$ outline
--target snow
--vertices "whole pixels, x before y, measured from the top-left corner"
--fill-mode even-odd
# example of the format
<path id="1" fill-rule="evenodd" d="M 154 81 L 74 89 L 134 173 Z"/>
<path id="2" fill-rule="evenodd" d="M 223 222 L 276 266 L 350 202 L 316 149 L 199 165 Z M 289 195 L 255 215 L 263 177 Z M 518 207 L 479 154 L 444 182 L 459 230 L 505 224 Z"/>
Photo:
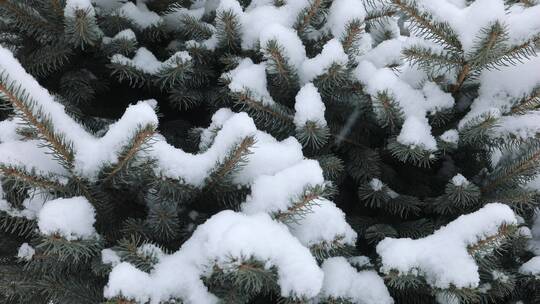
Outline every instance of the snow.
<path id="1" fill-rule="evenodd" d="M 225 11 L 230 11 L 234 12 L 240 21 L 242 41 L 242 48 L 246 50 L 250 49 L 254 49 L 257 45 L 262 32 L 266 30 L 267 28 L 276 24 L 283 26 L 290 29 L 295 23 L 300 12 L 309 5 L 309 0 L 302 0 L 288 1 L 283 5 L 277 8 L 272 2 L 266 1 L 261 1 L 253 3 L 243 12 L 237 0 L 221 0 L 217 9 L 218 14 Z"/>
<path id="2" fill-rule="evenodd" d="M 17 255 L 18 258 L 23 260 L 30 261 L 35 253 L 35 249 L 27 243 L 24 243 L 19 247 Z"/>
<path id="3" fill-rule="evenodd" d="M 381 92 L 389 92 L 398 103 L 405 117 L 405 121 L 399 134 L 397 139 L 401 144 L 421 147 L 426 150 L 437 150 L 436 140 L 431 133 L 431 127 L 426 116 L 428 111 L 433 111 L 439 108 L 453 106 L 453 99 L 447 94 L 427 84 L 424 85 L 424 90 L 415 89 L 410 84 L 399 78 L 390 68 L 377 68 L 372 62 L 363 59 L 353 73 L 361 83 L 365 85 L 364 90 L 372 96 L 376 96 Z"/>
<path id="4" fill-rule="evenodd" d="M 53 235 L 57 234 L 69 241 L 79 239 L 86 239 L 95 238 L 97 234 L 93 226 L 95 222 L 95 208 L 83 197 L 74 197 L 72 198 L 62 198 L 46 202 L 43 207 L 39 212 L 37 222 L 40 232 L 45 235 Z"/>
<path id="5" fill-rule="evenodd" d="M 381 271 L 385 273 L 396 270 L 404 274 L 418 273 L 424 276 L 430 285 L 437 288 L 447 288 L 453 285 L 458 288 L 478 287 L 480 280 L 477 266 L 474 259 L 468 252 L 467 247 L 496 234 L 501 225 L 516 223 L 516 218 L 512 210 L 506 205 L 498 203 L 492 203 L 473 213 L 461 216 L 452 222 L 436 231 L 431 235 L 421 239 L 401 238 L 403 239 L 386 238 L 377 245 L 376 249 L 381 258 Z"/>
<path id="6" fill-rule="evenodd" d="M 459 140 L 459 134 L 457 130 L 455 129 L 451 129 L 446 131 L 440 136 L 440 139 L 447 143 L 458 144 Z"/>
<path id="7" fill-rule="evenodd" d="M 244 58 L 236 68 L 224 74 L 224 78 L 230 79 L 229 88 L 232 92 L 242 93 L 248 90 L 252 93 L 254 98 L 261 101 L 266 105 L 270 105 L 275 103 L 267 90 L 266 71 L 266 63 L 254 64 L 252 60 L 248 58 Z"/>
<path id="8" fill-rule="evenodd" d="M 130 139 L 134 130 L 141 126 L 152 125 L 157 126 L 158 119 L 154 111 L 156 101 L 142 101 L 134 105 L 129 106 L 120 120 L 110 126 L 107 134 L 100 138 L 96 138 L 93 134 L 89 133 L 78 123 L 65 112 L 64 106 L 54 100 L 53 96 L 45 89 L 41 87 L 33 77 L 27 73 L 9 51 L 0 47 L 0 71 L 10 71 L 7 81 L 16 83 L 31 96 L 35 103 L 33 110 L 35 116 L 40 111 L 55 123 L 51 126 L 57 134 L 62 134 L 68 143 L 72 144 L 74 155 L 74 171 L 91 180 L 96 178 L 100 168 L 108 164 L 115 163 L 118 159 L 120 150 Z M 15 163 L 31 169 L 33 166 L 46 172 L 61 173 L 65 172 L 58 163 L 52 162 L 53 156 L 43 152 L 48 152 L 42 145 L 39 140 L 20 142 L 11 142 L 0 144 L 0 162 Z"/>
<path id="9" fill-rule="evenodd" d="M 141 46 L 136 52 L 135 56 L 131 59 L 119 54 L 114 55 L 111 59 L 111 63 L 113 63 L 135 67 L 146 73 L 151 74 L 156 74 L 161 68 L 161 62 L 147 49 Z"/>
<path id="10" fill-rule="evenodd" d="M 303 160 L 297 164 L 287 168 L 273 175 L 264 175 L 257 177 L 251 186 L 251 194 L 247 197 L 246 202 L 242 204 L 242 211 L 248 214 L 254 214 L 260 212 L 274 213 L 287 210 L 291 205 L 291 199 L 300 196 L 306 188 L 324 184 L 323 172 L 316 160 Z"/>
<path id="11" fill-rule="evenodd" d="M 306 53 L 305 48 L 302 43 L 295 30 L 283 26 L 279 24 L 273 24 L 261 31 L 260 40 L 261 49 L 265 49 L 270 41 L 275 40 L 283 49 L 284 55 L 287 59 L 289 64 L 298 70 L 303 62 L 306 58 Z"/>
<path id="12" fill-rule="evenodd" d="M 267 133 L 257 130 L 253 121 L 246 113 L 238 113 L 231 116 L 224 122 L 221 129 L 215 137 L 212 146 L 202 153 L 198 154 L 187 153 L 170 145 L 161 137 L 156 138 L 149 154 L 157 160 L 159 173 L 167 177 L 182 180 L 188 184 L 200 187 L 204 185 L 204 181 L 214 167 L 225 158 L 227 153 L 246 137 L 255 136 L 255 143 L 252 147 L 251 152 L 247 157 L 247 164 L 241 168 L 234 178 L 234 182 L 240 184 L 249 184 L 258 176 L 262 174 L 273 174 L 299 162 L 303 158 L 301 144 L 292 136 L 282 141 L 278 141 Z"/>
<path id="13" fill-rule="evenodd" d="M 364 3 L 360 0 L 334 0 L 330 7 L 326 25 L 325 26 L 332 34 L 336 38 L 340 38 L 346 35 L 347 26 L 354 21 L 363 22 L 363 21 L 367 14 L 364 8 Z"/>
<path id="14" fill-rule="evenodd" d="M 537 276 L 540 275 L 540 256 L 535 256 L 521 266 L 519 270 L 520 273 L 524 274 Z"/>
<path id="15" fill-rule="evenodd" d="M 123 17 L 129 20 L 135 24 L 139 29 L 143 30 L 150 27 L 157 26 L 162 22 L 162 18 L 158 14 L 154 12 L 149 10 L 144 1 L 138 0 L 136 5 L 132 2 L 128 2 L 121 6 L 118 10 L 119 16 Z"/>
<path id="16" fill-rule="evenodd" d="M 302 87 L 294 99 L 296 100 L 294 108 L 295 108 L 294 123 L 298 129 L 304 127 L 307 122 L 310 121 L 317 123 L 317 125 L 324 127 L 327 125 L 324 114 L 326 109 L 321 97 L 316 87 L 312 83 L 308 83 Z"/>
<path id="17" fill-rule="evenodd" d="M 149 274 L 143 272 L 128 263 L 122 263 L 115 266 L 110 274 L 104 293 L 105 298 L 112 298 L 118 295 L 141 302 L 149 302 L 153 304 L 168 300 L 172 297 L 180 298 L 185 304 L 211 304 L 218 303 L 218 299 L 207 290 L 200 277 L 208 275 L 214 265 L 226 270 L 233 270 L 234 266 L 230 264 L 231 259 L 243 260 L 252 257 L 264 263 L 269 267 L 277 267 L 278 281 L 282 296 L 292 296 L 312 298 L 317 295 L 322 285 L 323 273 L 308 249 L 304 247 L 290 234 L 285 226 L 274 221 L 266 214 L 247 215 L 223 210 L 198 227 L 189 240 L 185 242 L 177 252 L 162 257 Z"/>
<path id="18" fill-rule="evenodd" d="M 460 187 L 467 186 L 469 185 L 469 181 L 462 175 L 460 174 L 458 174 L 454 176 L 451 181 L 453 185 Z"/>
<path id="19" fill-rule="evenodd" d="M 384 185 L 381 180 L 377 179 L 378 178 L 373 178 L 370 182 L 370 184 L 371 188 L 375 191 L 381 191 Z"/>
<path id="20" fill-rule="evenodd" d="M 123 39 L 128 40 L 136 40 L 136 36 L 132 29 L 127 29 L 122 31 L 121 31 L 115 35 L 112 39 L 113 40 Z"/>
<path id="21" fill-rule="evenodd" d="M 342 45 L 337 38 L 335 38 L 328 41 L 323 47 L 321 53 L 312 58 L 305 60 L 302 64 L 299 75 L 302 83 L 307 83 L 311 81 L 317 77 L 325 73 L 330 66 L 335 63 L 344 66 L 348 63 L 348 57 L 344 50 Z"/>
<path id="22" fill-rule="evenodd" d="M 322 266 L 324 273 L 323 287 L 321 291 L 320 298 L 325 299 L 329 298 L 334 299 L 346 300 L 356 304 L 393 304 L 394 302 L 390 295 L 388 290 L 385 285 L 383 279 L 374 271 L 358 271 L 350 265 L 344 257 L 335 257 L 325 260 Z"/>
<path id="23" fill-rule="evenodd" d="M 101 260 L 103 264 L 110 265 L 114 267 L 121 263 L 121 259 L 115 251 L 109 248 L 108 248 L 101 250 Z"/>
<path id="24" fill-rule="evenodd" d="M 245 214 L 257 214 L 262 212 L 272 214 L 283 212 L 288 213 L 288 209 L 294 207 L 293 203 L 302 197 L 305 190 L 317 186 L 325 186 L 322 170 L 316 160 L 304 160 L 299 163 L 283 170 L 273 175 L 262 175 L 256 178 L 251 187 L 251 193 L 240 207 Z M 344 213 L 332 202 L 322 198 L 314 198 L 311 206 L 306 206 L 307 212 L 298 219 L 287 223 L 291 232 L 303 244 L 308 247 L 323 243 L 330 243 L 336 241 L 341 244 L 353 245 L 356 239 L 356 232 L 347 224 Z"/>
<path id="25" fill-rule="evenodd" d="M 308 247 L 325 245 L 331 247 L 337 247 L 345 245 L 354 246 L 357 238 L 357 234 L 346 221 L 346 214 L 332 202 L 325 199 L 316 199 L 311 210 L 299 220 L 287 223 L 292 234 L 304 245 Z"/>
<path id="26" fill-rule="evenodd" d="M 95 12 L 94 9 L 90 0 L 67 0 L 66 3 L 64 10 L 64 16 L 67 18 L 74 18 L 77 10 L 81 10 L 85 12 L 87 14 L 91 16 L 95 16 Z"/>
<path id="27" fill-rule="evenodd" d="M 426 118 L 420 118 L 413 116 L 407 118 L 403 124 L 401 131 L 397 138 L 398 142 L 404 145 L 413 146 L 418 146 L 423 149 L 430 150 L 437 150 L 437 144 L 435 138 L 430 134 L 431 128 Z"/>
<path id="28" fill-rule="evenodd" d="M 42 207 L 44 203 L 47 199 L 47 194 L 42 192 L 30 191 L 29 197 L 24 200 L 22 205 L 23 209 L 13 208 L 10 203 L 5 200 L 1 199 L 1 190 L 0 193 L 0 211 L 4 211 L 9 215 L 13 217 L 23 217 L 27 219 L 34 220 Z"/>

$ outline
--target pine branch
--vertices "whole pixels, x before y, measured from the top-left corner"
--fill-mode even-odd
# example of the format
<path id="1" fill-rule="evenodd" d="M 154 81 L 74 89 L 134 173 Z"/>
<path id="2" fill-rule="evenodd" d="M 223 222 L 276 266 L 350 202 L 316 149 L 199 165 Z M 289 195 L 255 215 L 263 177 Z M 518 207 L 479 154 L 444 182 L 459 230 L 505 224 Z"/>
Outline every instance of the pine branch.
<path id="1" fill-rule="evenodd" d="M 129 142 L 129 144 L 124 147 L 121 152 L 117 162 L 106 170 L 104 182 L 110 181 L 115 178 L 118 174 L 127 168 L 136 156 L 139 151 L 141 151 L 148 142 L 154 135 L 156 131 L 156 126 L 152 125 L 146 125 L 145 127 L 140 127 L 136 130 L 134 135 Z"/>
<path id="2" fill-rule="evenodd" d="M 11 16 L 13 22 L 21 31 L 25 32 L 36 39 L 41 42 L 48 42 L 56 39 L 62 31 L 61 27 L 57 25 L 49 23 L 46 19 L 41 16 L 38 11 L 33 8 L 29 5 L 21 1 L 5 0 L 0 0 L 0 10 L 5 11 L 4 16 Z"/>
<path id="3" fill-rule="evenodd" d="M 223 11 L 218 13 L 216 24 L 216 31 L 218 40 L 218 44 L 219 48 L 224 49 L 232 53 L 236 53 L 237 51 L 241 50 L 241 39 L 240 30 L 241 25 L 238 16 L 231 10 L 227 11 Z"/>
<path id="4" fill-rule="evenodd" d="M 44 176 L 28 171 L 23 168 L 10 165 L 0 164 L 0 174 L 8 178 L 18 181 L 36 188 L 47 190 L 53 189 L 61 192 L 65 191 L 65 186 L 51 176 Z"/>
<path id="5" fill-rule="evenodd" d="M 74 154 L 71 143 L 66 140 L 63 134 L 58 133 L 54 130 L 52 122 L 42 110 L 36 101 L 23 89 L 14 83 L 8 84 L 8 78 L 4 75 L 0 75 L 0 92 L 14 109 L 16 109 L 16 114 L 20 116 L 24 121 L 35 129 L 42 139 L 46 141 L 46 145 L 51 149 L 65 167 L 69 169 L 73 166 Z"/>
<path id="6" fill-rule="evenodd" d="M 531 94 L 521 100 L 512 107 L 510 111 L 510 114 L 516 114 L 521 115 L 525 114 L 530 111 L 538 110 L 540 107 L 540 86 L 536 88 L 535 88 Z"/>
<path id="7" fill-rule="evenodd" d="M 462 46 L 453 29 L 446 23 L 437 22 L 427 13 L 421 12 L 414 1 L 408 0 L 391 0 L 392 3 L 402 12 L 409 16 L 416 27 L 416 34 L 418 35 L 442 44 L 447 48 L 454 51 L 462 51 Z"/>
<path id="8" fill-rule="evenodd" d="M 299 36 L 303 36 L 307 28 L 311 23 L 314 18 L 318 13 L 321 9 L 322 5 L 324 2 L 324 0 L 315 0 L 311 1 L 310 6 L 303 11 L 300 15 L 299 19 L 295 25 L 294 27 L 297 31 L 299 34 Z"/>

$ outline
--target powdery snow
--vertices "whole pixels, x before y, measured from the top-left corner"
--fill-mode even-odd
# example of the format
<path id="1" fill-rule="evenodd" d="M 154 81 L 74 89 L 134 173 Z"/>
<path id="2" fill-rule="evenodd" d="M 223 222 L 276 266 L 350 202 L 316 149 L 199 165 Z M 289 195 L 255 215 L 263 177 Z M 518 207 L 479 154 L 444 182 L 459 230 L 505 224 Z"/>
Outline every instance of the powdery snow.
<path id="1" fill-rule="evenodd" d="M 185 304 L 208 304 L 218 303 L 218 298 L 211 294 L 200 278 L 207 274 L 214 264 L 226 270 L 231 269 L 230 258 L 244 259 L 251 257 L 263 262 L 269 267 L 273 266 L 277 268 L 279 284 L 282 296 L 315 297 L 322 286 L 323 274 L 310 252 L 291 236 L 285 226 L 274 221 L 267 214 L 246 215 L 229 211 L 222 211 L 197 228 L 190 239 L 183 244 L 179 251 L 171 255 L 164 255 L 148 275 L 127 263 L 121 263 L 114 267 L 111 273 L 104 294 L 108 299 L 119 295 L 141 302 L 149 302 L 155 304 L 173 297 L 181 298 Z"/>
<path id="2" fill-rule="evenodd" d="M 415 240 L 408 238 L 397 239 L 391 238 L 386 238 L 379 243 L 376 249 L 381 258 L 382 265 L 381 270 L 385 273 L 396 270 L 404 274 L 412 274 L 417 272 L 425 277 L 427 281 L 431 286 L 439 288 L 448 288 L 451 284 L 458 288 L 477 287 L 480 280 L 477 266 L 474 259 L 467 251 L 467 247 L 496 234 L 501 225 L 517 223 L 514 213 L 506 204 L 492 203 L 473 213 L 461 216 L 446 226 L 439 229 L 427 237 Z"/>
<path id="3" fill-rule="evenodd" d="M 334 0 L 331 5 L 329 11 L 325 28 L 329 30 L 335 38 L 340 38 L 346 34 L 347 25 L 354 21 L 363 22 L 367 14 L 364 8 L 364 3 L 360 0 Z"/>
<path id="4" fill-rule="evenodd" d="M 532 258 L 521 266 L 519 270 L 520 273 L 524 274 L 537 276 L 540 275 L 540 256 L 537 256 Z"/>
<path id="5" fill-rule="evenodd" d="M 325 299 L 329 298 L 336 299 L 348 300 L 356 304 L 391 304 L 395 302 L 391 297 L 388 290 L 385 285 L 383 279 L 374 271 L 358 271 L 353 267 L 349 263 L 344 257 L 335 257 L 325 260 L 322 266 L 324 273 L 324 277 L 323 286 L 319 298 Z"/>
<path id="6" fill-rule="evenodd" d="M 128 58 L 123 55 L 119 54 L 114 55 L 111 59 L 111 62 L 114 63 L 133 67 L 144 72 L 152 75 L 157 74 L 161 70 L 165 68 L 170 67 L 176 66 L 177 62 L 186 62 L 191 61 L 191 57 L 188 52 L 184 51 L 177 52 L 164 62 L 159 61 L 148 49 L 142 47 L 137 50 L 135 55 L 132 59 Z"/>
<path id="7" fill-rule="evenodd" d="M 468 186 L 470 182 L 462 175 L 460 174 L 458 174 L 454 176 L 451 181 L 453 185 L 460 187 L 464 186 Z"/>
<path id="8" fill-rule="evenodd" d="M 440 136 L 440 139 L 447 143 L 458 144 L 459 140 L 459 134 L 457 130 L 455 129 L 451 129 L 446 131 Z"/>
<path id="9" fill-rule="evenodd" d="M 153 26 L 158 26 L 162 22 L 162 18 L 158 14 L 154 12 L 149 10 L 144 1 L 138 0 L 136 4 L 132 2 L 128 2 L 121 6 L 117 11 L 119 16 L 123 17 L 129 20 L 135 24 L 139 29 L 143 30 Z"/>
<path id="10" fill-rule="evenodd" d="M 18 258 L 23 260 L 30 261 L 35 253 L 35 249 L 27 243 L 24 243 L 19 247 L 17 255 Z"/>
<path id="11" fill-rule="evenodd" d="M 307 83 L 311 81 L 317 77 L 325 73 L 330 66 L 335 63 L 345 66 L 348 61 L 348 57 L 344 50 L 342 45 L 340 41 L 336 38 L 335 38 L 328 41 L 324 46 L 321 53 L 312 58 L 305 60 L 302 64 L 299 75 L 302 83 Z"/>
<path id="12" fill-rule="evenodd" d="M 88 132 L 78 123 L 65 112 L 64 106 L 54 100 L 48 91 L 40 86 L 35 79 L 24 70 L 20 64 L 7 49 L 0 47 L 0 71 L 10 71 L 8 80 L 20 85 L 33 99 L 37 103 L 34 108 L 35 114 L 40 110 L 54 122 L 52 127 L 57 134 L 62 134 L 69 143 L 73 144 L 74 158 L 74 170 L 81 175 L 91 179 L 95 179 L 101 167 L 108 164 L 115 163 L 118 159 L 120 149 L 125 146 L 138 127 L 148 125 L 157 126 L 158 118 L 154 111 L 156 101 L 144 101 L 128 107 L 120 120 L 110 126 L 108 132 L 103 137 L 98 138 Z M 51 156 L 44 153 L 46 149 L 40 147 L 40 141 L 27 141 L 25 142 L 13 142 L 0 145 L 0 149 L 11 150 L 11 155 L 0 154 L 0 162 L 8 162 L 15 160 L 26 166 L 35 165 L 39 170 L 59 172 L 59 164 L 53 165 L 50 160 Z M 28 149 L 22 156 L 14 155 L 13 151 L 20 151 L 23 146 Z M 36 164 L 37 160 L 43 160 L 45 165 Z"/>
<path id="13" fill-rule="evenodd" d="M 114 267 L 121 263 L 121 259 L 116 252 L 109 248 L 108 248 L 101 250 L 101 260 L 103 264 L 110 265 Z"/>
<path id="14" fill-rule="evenodd" d="M 90 0 L 67 0 L 66 3 L 64 10 L 64 16 L 67 18 L 73 18 L 75 17 L 75 13 L 77 10 L 81 10 L 93 17 L 95 13 L 94 9 Z"/>
<path id="15" fill-rule="evenodd" d="M 231 81 L 228 86 L 232 92 L 240 93 L 249 90 L 255 99 L 261 100 L 263 104 L 270 105 L 275 103 L 270 95 L 267 88 L 266 73 L 266 65 L 264 62 L 259 64 L 254 64 L 252 60 L 248 58 L 244 58 L 236 68 L 224 74 L 223 76 Z"/>
<path id="16" fill-rule="evenodd" d="M 270 41 L 275 40 L 282 47 L 289 64 L 298 69 L 299 69 L 302 63 L 306 58 L 306 53 L 305 48 L 302 43 L 295 30 L 283 26 L 279 24 L 273 24 L 261 31 L 260 40 L 261 49 L 265 49 Z"/>
<path id="17" fill-rule="evenodd" d="M 295 108 L 294 123 L 297 128 L 301 128 L 305 126 L 306 122 L 310 121 L 314 122 L 318 125 L 324 127 L 327 125 L 324 114 L 326 109 L 321 97 L 316 87 L 312 83 L 308 83 L 302 87 L 294 99 L 296 100 L 294 108 Z"/>
<path id="18" fill-rule="evenodd" d="M 67 199 L 58 199 L 49 201 L 44 204 L 38 215 L 37 223 L 41 233 L 45 235 L 52 235 L 57 234 L 68 240 L 87 239 L 98 237 L 93 225 L 95 222 L 95 210 L 85 197 L 74 197 Z"/>

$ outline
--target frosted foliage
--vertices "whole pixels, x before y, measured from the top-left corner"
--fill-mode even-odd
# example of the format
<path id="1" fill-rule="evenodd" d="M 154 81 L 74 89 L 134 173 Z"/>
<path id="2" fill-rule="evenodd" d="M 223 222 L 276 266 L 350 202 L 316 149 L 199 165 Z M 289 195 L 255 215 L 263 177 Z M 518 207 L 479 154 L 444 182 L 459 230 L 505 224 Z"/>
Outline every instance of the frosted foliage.
<path id="1" fill-rule="evenodd" d="M 382 266 L 381 271 L 388 273 L 393 270 L 406 274 L 413 274 L 417 273 L 423 275 L 431 286 L 439 288 L 448 288 L 452 285 L 458 288 L 477 287 L 480 280 L 477 266 L 474 259 L 468 252 L 467 247 L 487 238 L 496 235 L 501 225 L 516 223 L 516 218 L 513 212 L 507 205 L 492 203 L 473 213 L 461 216 L 452 222 L 436 231 L 432 235 L 419 239 L 401 238 L 403 239 L 386 238 L 379 243 L 376 249 L 381 258 Z"/>
<path id="2" fill-rule="evenodd" d="M 391 304 L 395 302 L 390 296 L 382 278 L 374 271 L 358 271 L 350 265 L 348 261 L 342 257 L 336 257 L 325 260 L 322 266 L 324 276 L 323 287 L 321 291 L 320 297 L 324 299 L 328 298 L 335 299 L 345 299 L 357 304 Z"/>
<path id="3" fill-rule="evenodd" d="M 296 96 L 294 122 L 297 128 L 301 128 L 309 121 L 315 122 L 320 126 L 326 127 L 327 123 L 324 115 L 326 109 L 321 97 L 316 87 L 312 83 L 308 83 L 302 87 Z"/>
<path id="4" fill-rule="evenodd" d="M 158 303 L 173 297 L 180 298 L 185 304 L 195 304 L 218 303 L 218 299 L 208 291 L 200 278 L 204 275 L 208 275 L 207 270 L 212 268 L 214 262 L 218 266 L 227 264 L 230 258 L 237 258 L 241 260 L 247 257 L 251 257 L 277 268 L 279 284 L 282 296 L 303 296 L 311 298 L 316 296 L 322 285 L 323 273 L 307 248 L 303 247 L 295 238 L 291 236 L 285 226 L 274 221 L 266 214 L 246 215 L 229 211 L 222 211 L 197 228 L 190 239 L 174 254 L 163 256 L 150 273 L 145 273 L 126 263 L 116 265 L 110 274 L 108 283 L 105 289 L 105 297 L 112 298 L 119 295 L 142 302 Z"/>
<path id="5" fill-rule="evenodd" d="M 95 222 L 95 211 L 92 205 L 83 197 L 75 197 L 67 199 L 59 199 L 48 201 L 39 212 L 37 224 L 41 233 L 45 235 L 52 235 L 57 234 L 68 240 L 96 238 L 96 232 L 93 226 Z"/>

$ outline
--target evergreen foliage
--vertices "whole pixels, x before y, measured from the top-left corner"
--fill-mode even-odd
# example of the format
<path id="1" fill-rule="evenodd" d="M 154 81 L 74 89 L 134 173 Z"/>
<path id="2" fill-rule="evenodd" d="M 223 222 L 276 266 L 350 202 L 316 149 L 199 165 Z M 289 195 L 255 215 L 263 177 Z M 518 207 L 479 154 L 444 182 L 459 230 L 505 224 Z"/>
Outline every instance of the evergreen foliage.
<path id="1" fill-rule="evenodd" d="M 511 24 L 493 17 L 467 40 L 451 20 L 446 21 L 421 0 L 292 0 L 286 1 L 92 0 L 0 0 L 0 81 L 0 228 L 0 302 L 7 303 L 213 303 L 218 300 L 228 303 L 540 303 L 540 271 L 527 271 L 526 262 L 540 252 L 531 236 L 540 189 L 534 185 L 540 171 L 539 115 L 540 72 L 525 69 L 534 83 L 501 101 L 489 79 L 491 71 L 512 77 L 512 68 L 539 67 L 540 28 L 517 40 Z M 499 212 L 471 238 L 457 231 L 467 257 L 477 265 L 478 284 L 462 284 L 457 280 L 438 285 L 420 261 L 408 269 L 390 266 L 383 249 L 402 241 L 426 245 L 444 231 L 497 205 Z M 90 235 L 47 232 L 43 208 L 67 198 L 86 200 L 95 211 Z M 168 282 L 193 283 L 174 290 L 143 292 L 144 278 L 165 284 L 159 273 L 169 266 L 182 266 Z M 503 11 L 509 15 L 528 9 L 540 13 L 540 3 L 529 1 L 505 1 Z M 236 222 L 220 235 L 233 243 L 212 244 L 213 224 L 228 216 Z M 337 271 L 359 277 L 348 291 L 327 280 Z M 285 276 L 296 271 L 316 282 L 300 291 Z M 291 269 L 283 262 L 291 251 L 308 259 L 303 268 Z M 262 254 L 250 242 L 265 238 L 269 254 Z M 204 298 L 188 298 L 196 293 L 199 280 L 205 288 Z M 198 259 L 188 255 L 195 246 L 205 249 Z M 123 279 L 134 288 L 116 285 L 124 270 L 129 275 Z M 12 62 L 9 48 L 26 72 Z M 264 6 L 268 15 L 252 13 Z M 382 287 L 382 297 L 369 296 Z M 474 6 L 477 1 L 462 1 L 464 6 Z"/>

